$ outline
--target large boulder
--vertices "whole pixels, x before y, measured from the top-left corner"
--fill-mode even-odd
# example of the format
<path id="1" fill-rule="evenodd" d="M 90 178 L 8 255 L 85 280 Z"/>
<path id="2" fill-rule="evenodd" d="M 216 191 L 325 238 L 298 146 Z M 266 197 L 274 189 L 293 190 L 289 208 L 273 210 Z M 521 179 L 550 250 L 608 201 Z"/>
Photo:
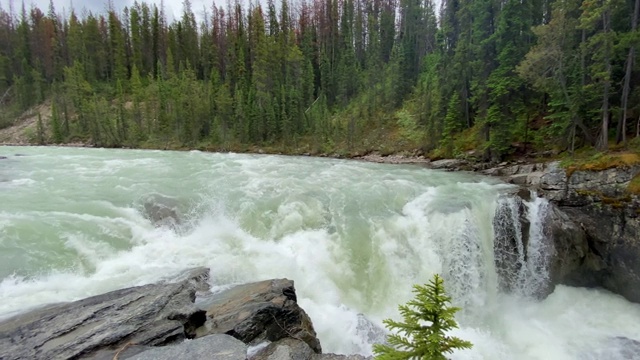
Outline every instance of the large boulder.
<path id="1" fill-rule="evenodd" d="M 97 354 L 100 350 L 111 349 L 115 351 L 130 344 L 152 346 L 166 345 L 184 340 L 195 336 L 195 329 L 205 323 L 205 312 L 194 305 L 196 291 L 208 277 L 208 269 L 200 268 L 190 272 L 184 281 L 173 283 L 159 283 L 118 290 L 74 302 L 51 305 L 31 312 L 13 317 L 0 323 L 0 358 L 5 360 L 14 359 L 59 359 L 86 358 Z"/>
<path id="2" fill-rule="evenodd" d="M 298 305 L 293 281 L 286 279 L 276 279 L 237 286 L 225 291 L 214 294 L 208 301 L 203 301 L 200 305 L 206 312 L 206 323 L 197 330 L 197 335 L 202 336 L 210 334 L 230 334 L 248 344 L 255 344 L 265 341 L 275 341 L 289 337 L 304 341 L 315 353 L 321 353 L 321 346 L 310 319 L 304 310 Z"/>

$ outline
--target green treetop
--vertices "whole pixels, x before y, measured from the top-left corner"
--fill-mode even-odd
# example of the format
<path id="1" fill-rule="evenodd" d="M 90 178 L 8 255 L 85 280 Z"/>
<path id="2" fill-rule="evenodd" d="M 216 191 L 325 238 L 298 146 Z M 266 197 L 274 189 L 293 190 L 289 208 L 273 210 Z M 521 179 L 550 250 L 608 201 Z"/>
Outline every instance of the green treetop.
<path id="1" fill-rule="evenodd" d="M 445 334 L 458 326 L 454 318 L 455 313 L 461 309 L 449 306 L 451 298 L 446 295 L 442 278 L 436 273 L 427 285 L 414 285 L 413 291 L 416 297 L 405 305 L 398 306 L 403 319 L 402 323 L 387 318 L 384 323 L 389 330 L 394 330 L 396 334 L 388 336 L 388 345 L 374 344 L 374 351 L 377 360 L 408 360 L 412 359 L 429 360 L 446 360 L 445 354 L 451 353 L 457 349 L 464 349 L 473 347 L 470 342 Z"/>

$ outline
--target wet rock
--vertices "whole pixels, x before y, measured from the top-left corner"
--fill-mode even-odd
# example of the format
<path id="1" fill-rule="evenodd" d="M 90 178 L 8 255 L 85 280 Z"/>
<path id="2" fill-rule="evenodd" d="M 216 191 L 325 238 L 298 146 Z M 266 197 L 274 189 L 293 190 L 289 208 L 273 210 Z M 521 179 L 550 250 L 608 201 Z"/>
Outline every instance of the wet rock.
<path id="1" fill-rule="evenodd" d="M 298 306 L 293 281 L 285 279 L 277 279 L 241 285 L 216 294 L 207 301 L 203 301 L 200 306 L 206 310 L 207 321 L 197 332 L 198 336 L 223 333 L 233 336 L 248 344 L 255 344 L 265 341 L 275 341 L 289 337 L 300 339 L 306 343 L 317 353 L 321 353 L 321 346 L 310 319 L 304 310 Z"/>
<path id="2" fill-rule="evenodd" d="M 520 165 L 497 167 L 482 172 L 489 175 L 503 176 L 507 181 L 535 191 L 549 200 L 555 205 L 550 214 L 549 223 L 550 236 L 554 238 L 554 252 L 550 265 L 550 276 L 552 284 L 560 283 L 577 286 L 602 287 L 622 295 L 631 301 L 640 302 L 640 226 L 640 197 L 625 192 L 629 182 L 640 173 L 640 166 L 616 168 L 599 171 L 590 171 L 580 170 L 569 173 L 555 161 L 544 164 Z"/>
<path id="3" fill-rule="evenodd" d="M 143 215 L 148 219 L 156 226 L 161 227 L 159 226 L 175 227 L 181 224 L 181 219 L 179 215 L 179 204 L 176 199 L 160 194 L 152 194 L 145 197 L 142 201 L 142 205 Z"/>
<path id="4" fill-rule="evenodd" d="M 111 349 L 115 351 L 128 344 L 147 346 L 167 345 L 195 336 L 195 329 L 205 323 L 205 313 L 194 305 L 195 294 L 200 282 L 205 279 L 209 269 L 200 268 L 193 271 L 188 279 L 177 283 L 159 283 L 118 290 L 74 302 L 51 305 L 31 312 L 13 317 L 0 323 L 0 358 L 5 360 L 14 359 L 44 359 L 81 358 L 90 357 L 102 350 Z"/>
<path id="5" fill-rule="evenodd" d="M 587 241 L 589 252 L 587 259 L 590 271 L 585 276 L 571 279 L 570 285 L 589 286 L 600 286 L 619 294 L 631 301 L 640 303 L 640 249 L 640 222 L 638 218 L 638 210 L 640 210 L 640 204 L 633 202 L 622 209 L 599 203 L 594 203 L 579 207 L 571 206 L 562 208 L 574 222 L 580 224 L 587 234 Z"/>
<path id="6" fill-rule="evenodd" d="M 317 354 L 304 342 L 300 340 L 292 338 L 286 338 L 270 344 L 249 358 L 249 360 L 289 360 L 293 359 L 298 360 L 362 360 L 373 359 L 370 357 L 365 357 L 361 355 L 348 355 L 326 354 Z"/>
<path id="7" fill-rule="evenodd" d="M 250 360 L 287 360 L 291 359 L 306 360 L 311 360 L 316 353 L 310 348 L 308 344 L 300 340 L 290 338 L 286 338 L 270 344 L 258 352 L 254 356 L 250 357 Z"/>
<path id="8" fill-rule="evenodd" d="M 457 159 L 441 159 L 443 160 L 439 160 L 430 162 L 429 167 L 433 169 L 439 169 L 456 170 L 461 168 L 462 166 L 467 164 L 467 162 L 463 160 Z"/>
<path id="9" fill-rule="evenodd" d="M 553 252 L 551 258 L 549 269 L 549 274 L 552 287 L 556 284 L 579 284 L 584 285 L 597 286 L 597 282 L 590 280 L 586 280 L 592 278 L 592 272 L 599 266 L 592 259 L 593 254 L 590 253 L 587 238 L 585 231 L 564 212 L 553 204 L 550 204 L 546 221 L 549 235 L 553 240 Z"/>
<path id="10" fill-rule="evenodd" d="M 530 189 L 526 188 L 519 188 L 516 193 L 516 196 L 523 200 L 524 201 L 531 201 L 533 196 L 533 195 Z"/>
<path id="11" fill-rule="evenodd" d="M 187 340 L 179 344 L 170 346 L 158 347 L 150 349 L 128 358 L 131 360 L 170 360 L 181 359 L 234 360 L 246 360 L 247 345 L 231 336 L 219 334 L 215 334 L 192 340 Z"/>
<path id="12" fill-rule="evenodd" d="M 518 174 L 516 175 L 512 175 L 508 177 L 508 182 L 513 184 L 520 185 L 527 185 L 528 178 L 528 174 Z"/>
<path id="13" fill-rule="evenodd" d="M 485 169 L 481 169 L 480 172 L 485 175 L 492 176 L 501 176 L 501 170 L 502 169 L 493 167 L 491 168 Z"/>

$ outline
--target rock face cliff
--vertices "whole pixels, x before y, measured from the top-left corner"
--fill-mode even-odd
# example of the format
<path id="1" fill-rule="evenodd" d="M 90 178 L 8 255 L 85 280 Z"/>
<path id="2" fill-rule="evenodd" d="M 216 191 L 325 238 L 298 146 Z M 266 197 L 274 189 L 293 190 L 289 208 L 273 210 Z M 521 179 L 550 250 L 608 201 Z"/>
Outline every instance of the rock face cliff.
<path id="1" fill-rule="evenodd" d="M 564 284 L 576 286 L 601 287 L 621 295 L 631 301 L 640 303 L 640 199 L 626 191 L 630 181 L 640 173 L 640 166 L 617 168 L 600 171 L 568 171 L 560 167 L 558 161 L 544 164 L 534 164 L 503 166 L 482 171 L 488 175 L 501 176 L 507 181 L 535 191 L 539 195 L 549 199 L 552 205 L 547 219 L 554 247 L 550 265 L 551 288 L 545 292 L 551 291 L 554 284 Z"/>

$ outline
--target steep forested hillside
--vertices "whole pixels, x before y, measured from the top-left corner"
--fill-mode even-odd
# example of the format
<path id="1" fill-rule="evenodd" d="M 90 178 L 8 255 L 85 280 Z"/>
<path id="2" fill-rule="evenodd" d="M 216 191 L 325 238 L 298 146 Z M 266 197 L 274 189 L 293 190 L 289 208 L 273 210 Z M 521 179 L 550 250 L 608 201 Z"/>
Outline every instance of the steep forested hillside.
<path id="1" fill-rule="evenodd" d="M 101 146 L 188 147 L 234 150 L 268 148 L 292 152 L 359 152 L 375 150 L 383 152 L 418 149 L 442 156 L 454 156 L 474 148 L 494 160 L 522 148 L 569 150 L 587 145 L 607 150 L 611 142 L 625 143 L 638 135 L 640 111 L 640 73 L 634 53 L 640 44 L 637 26 L 640 0 L 445 0 L 439 10 L 432 0 L 306 0 L 246 6 L 237 1 L 210 8 L 198 21 L 188 0 L 183 1 L 183 16 L 169 23 L 161 7 L 141 1 L 120 12 L 59 14 L 52 5 L 46 12 L 38 8 L 0 9 L 0 126 L 7 126 L 23 111 L 50 98 L 52 114 L 38 124 L 32 138 L 35 143 L 90 142 Z"/>

